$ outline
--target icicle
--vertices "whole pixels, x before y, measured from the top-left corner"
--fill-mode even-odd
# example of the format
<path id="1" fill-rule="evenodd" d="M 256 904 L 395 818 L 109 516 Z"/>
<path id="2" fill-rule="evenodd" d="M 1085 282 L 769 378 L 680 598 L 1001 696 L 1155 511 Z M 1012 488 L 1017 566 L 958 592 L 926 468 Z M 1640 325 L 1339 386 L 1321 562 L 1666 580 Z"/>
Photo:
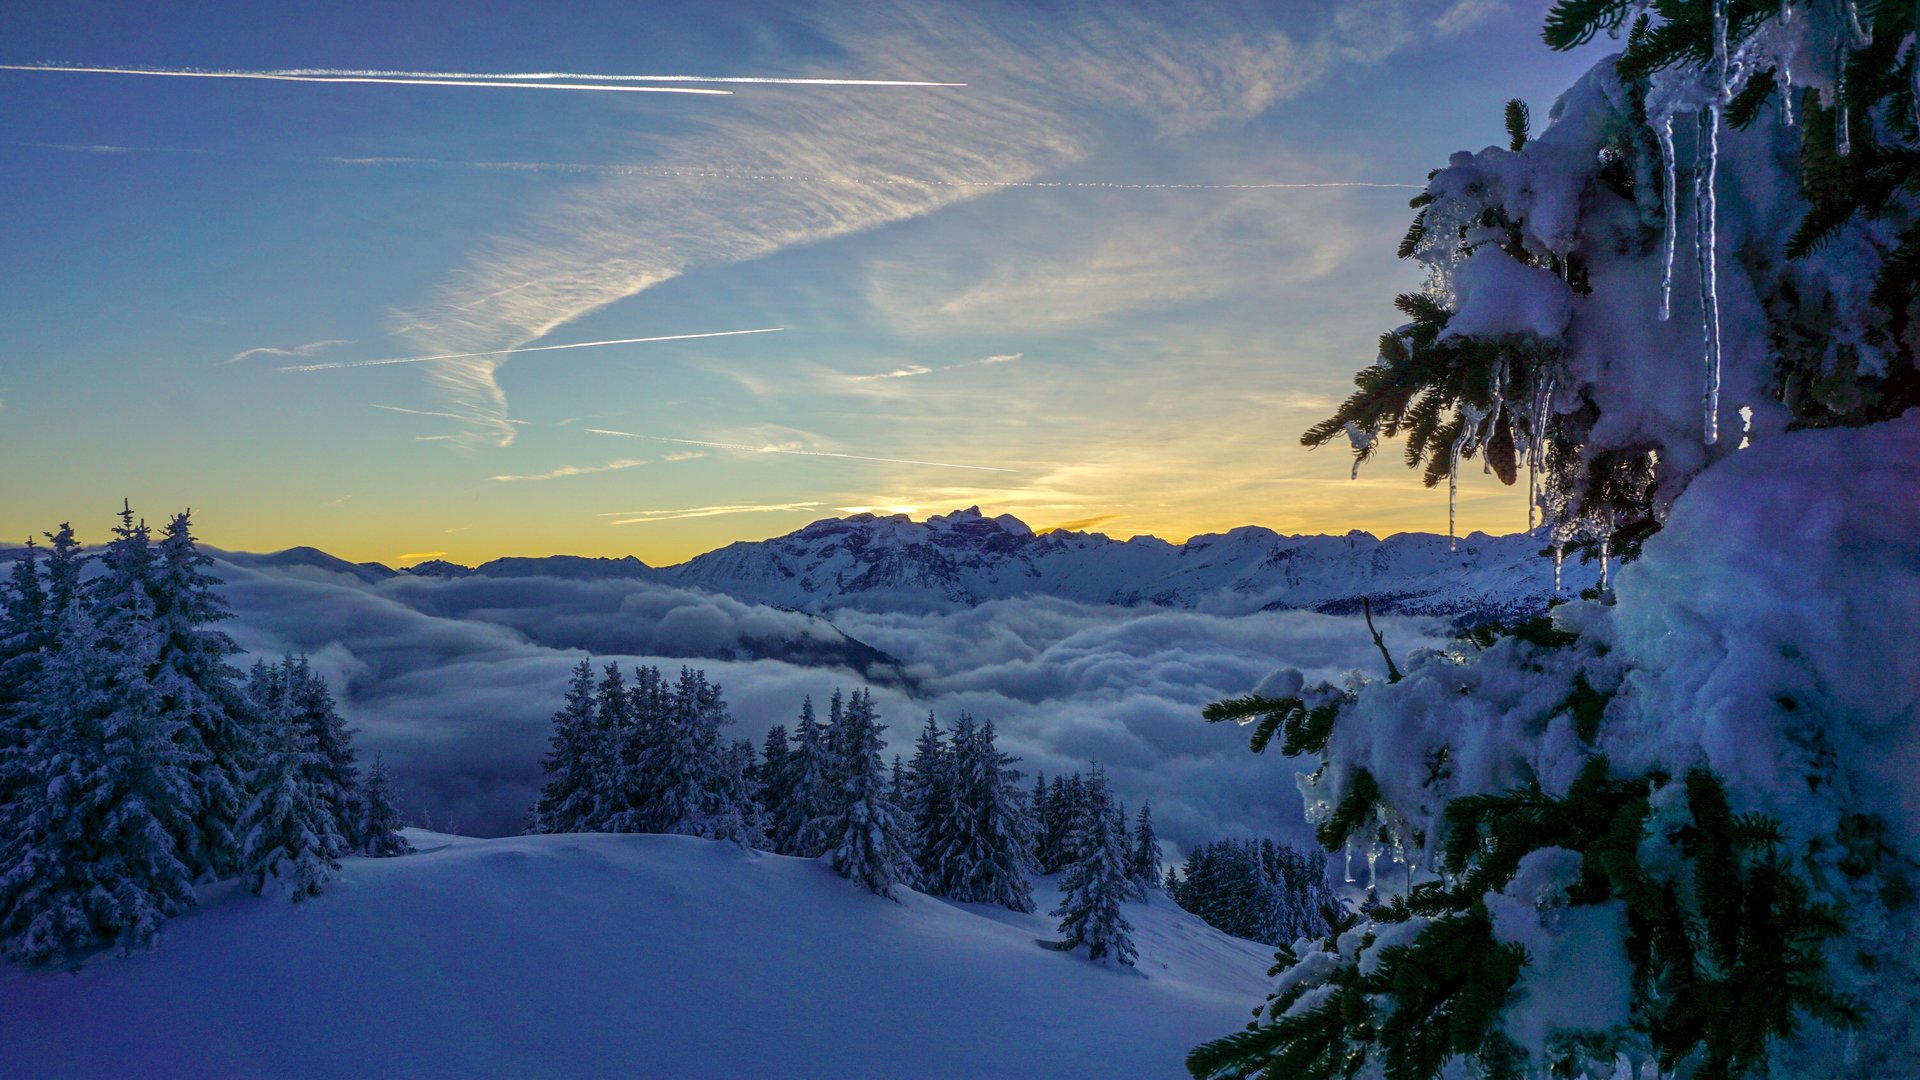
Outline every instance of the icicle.
<path id="1" fill-rule="evenodd" d="M 1369 890 L 1377 889 L 1377 862 L 1380 856 L 1378 845 L 1370 847 L 1366 855 L 1368 870 L 1368 884 Z"/>
<path id="2" fill-rule="evenodd" d="M 1782 94 L 1782 113 L 1784 125 L 1790 128 L 1795 125 L 1795 119 L 1793 101 L 1793 77 L 1790 57 L 1782 61 L 1781 67 L 1783 79 Z M 1916 85 L 1920 87 L 1920 69 L 1916 69 Z"/>
<path id="3" fill-rule="evenodd" d="M 1352 846 L 1349 842 L 1344 849 L 1344 881 L 1348 883 L 1353 883 L 1357 881 L 1353 873 L 1352 862 Z"/>
<path id="4" fill-rule="evenodd" d="M 1553 591 L 1557 594 L 1562 591 L 1562 569 L 1564 550 L 1563 544 L 1557 542 L 1554 546 L 1554 576 Z"/>
<path id="5" fill-rule="evenodd" d="M 1751 406 L 1743 406 L 1738 410 L 1742 420 L 1741 440 L 1736 449 L 1747 449 L 1750 445 L 1750 436 L 1753 411 Z"/>
<path id="6" fill-rule="evenodd" d="M 1790 4 L 1790 0 L 1781 0 L 1779 8 L 1779 19 L 1783 26 L 1791 24 L 1792 12 Z"/>
<path id="7" fill-rule="evenodd" d="M 1716 197 L 1718 138 L 1722 107 L 1720 100 L 1714 100 L 1700 115 L 1700 150 L 1696 163 L 1696 254 L 1700 269 L 1700 285 L 1702 329 L 1704 343 L 1705 387 L 1703 394 L 1704 442 L 1711 446 L 1718 440 L 1717 419 L 1721 375 L 1720 330 L 1717 290 L 1717 206 Z M 1725 0 L 1716 0 L 1716 35 L 1724 35 Z"/>
<path id="8" fill-rule="evenodd" d="M 1852 0 L 1846 0 L 1845 7 L 1845 13 L 1847 17 L 1847 29 L 1851 32 L 1854 48 L 1864 48 L 1871 44 L 1871 35 L 1865 27 L 1861 20 L 1857 4 Z"/>
<path id="9" fill-rule="evenodd" d="M 1450 553 L 1457 551 L 1456 519 L 1457 507 L 1457 468 L 1460 454 L 1456 447 L 1451 453 L 1448 477 L 1448 536 Z"/>
<path id="10" fill-rule="evenodd" d="M 1604 592 L 1609 588 L 1610 565 L 1610 537 L 1611 527 L 1603 534 L 1601 540 L 1601 559 L 1600 574 L 1598 584 L 1600 591 Z"/>
<path id="11" fill-rule="evenodd" d="M 1835 36 L 1835 70 L 1834 100 L 1836 112 L 1835 125 L 1836 153 L 1843 157 L 1849 156 L 1851 148 L 1850 127 L 1850 111 L 1847 104 L 1847 82 L 1846 73 L 1848 53 L 1844 36 Z"/>
<path id="12" fill-rule="evenodd" d="M 1677 166 L 1672 129 L 1671 114 L 1662 116 L 1657 132 L 1664 172 L 1665 218 L 1665 260 L 1659 314 L 1660 321 L 1667 321 L 1670 315 L 1674 260 L 1677 241 L 1678 208 L 1677 203 Z"/>

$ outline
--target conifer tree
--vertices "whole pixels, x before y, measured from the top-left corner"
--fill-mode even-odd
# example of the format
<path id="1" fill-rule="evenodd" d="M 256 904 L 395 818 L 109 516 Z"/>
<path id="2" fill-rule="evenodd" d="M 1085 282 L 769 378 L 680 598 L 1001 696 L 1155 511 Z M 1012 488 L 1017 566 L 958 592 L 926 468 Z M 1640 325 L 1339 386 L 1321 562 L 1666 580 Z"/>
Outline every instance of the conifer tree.
<path id="1" fill-rule="evenodd" d="M 778 850 L 778 824 L 791 797 L 789 786 L 790 758 L 789 735 L 785 724 L 775 724 L 768 731 L 763 741 L 756 777 L 759 791 L 759 804 L 765 819 L 768 842 L 772 850 Z"/>
<path id="2" fill-rule="evenodd" d="M 337 855 L 348 848 L 345 839 L 339 835 L 322 777 L 324 761 L 289 697 L 283 696 L 261 719 L 260 743 L 255 756 L 256 764 L 246 783 L 252 795 L 240 818 L 242 872 L 255 896 L 272 886 L 295 903 L 319 894 L 340 870 Z"/>
<path id="3" fill-rule="evenodd" d="M 343 839 L 343 848 L 330 854 L 337 856 L 359 846 L 358 829 L 359 779 L 351 737 L 325 683 L 305 658 L 287 655 L 275 666 L 257 662 L 250 673 L 246 694 L 258 716 L 280 716 L 306 735 L 313 753 L 306 777 L 315 787 L 334 820 L 335 833 Z"/>
<path id="4" fill-rule="evenodd" d="M 32 793 L 6 807 L 0 844 L 0 949 L 28 965 L 50 963 L 103 944 L 124 950 L 152 943 L 164 919 L 194 904 L 190 870 L 180 856 L 178 837 L 190 835 L 195 807 L 190 764 L 144 672 L 153 647 L 144 594 L 127 594 L 101 626 L 79 605 L 70 604 L 33 686 L 29 703 L 38 722 L 32 740 L 14 760 L 22 789 Z"/>
<path id="5" fill-rule="evenodd" d="M 1132 927 L 1122 911 L 1122 903 L 1134 892 L 1128 877 L 1128 857 L 1124 828 L 1116 828 L 1111 798 L 1103 771 L 1096 763 L 1084 787 L 1084 799 L 1071 843 L 1073 856 L 1062 885 L 1062 902 L 1051 914 L 1060 919 L 1059 928 L 1062 940 L 1051 946 L 1065 952 L 1086 945 L 1091 959 L 1099 960 L 1111 954 L 1121 965 L 1132 966 L 1137 953 L 1131 939 Z"/>
<path id="6" fill-rule="evenodd" d="M 29 699 L 53 641 L 53 624 L 48 609 L 48 600 L 40 577 L 38 549 L 30 536 L 23 556 L 13 562 L 4 594 L 0 594 L 0 828 L 4 828 L 6 812 L 23 782 L 23 756 L 40 724 Z"/>
<path id="7" fill-rule="evenodd" d="M 837 715 L 831 741 L 841 755 L 837 764 L 838 788 L 824 829 L 832 864 L 838 873 L 879 895 L 895 899 L 895 886 L 911 884 L 915 870 L 909 849 L 910 833 L 903 816 L 887 796 L 882 754 L 885 744 L 870 692 L 857 690 L 843 707 L 838 692 L 833 699 Z"/>
<path id="8" fill-rule="evenodd" d="M 774 844 L 778 853 L 810 858 L 817 857 L 827 850 L 824 821 L 831 805 L 834 766 L 831 760 L 828 731 L 818 721 L 810 697 L 805 699 L 795 728 L 784 786 L 788 801 L 776 825 Z"/>
<path id="9" fill-rule="evenodd" d="M 356 833 L 359 838 L 358 849 L 362 854 L 375 857 L 391 857 L 412 852 L 412 845 L 402 834 L 405 824 L 395 801 L 391 773 L 381 758 L 376 757 L 368 772 L 359 801 L 360 816 Z"/>
<path id="10" fill-rule="evenodd" d="M 594 777 L 592 763 L 597 752 L 595 685 L 591 660 L 583 659 L 573 670 L 562 708 L 554 715 L 549 754 L 541 762 L 546 775 L 529 831 L 539 833 L 563 833 L 583 831 L 591 815 Z"/>
<path id="11" fill-rule="evenodd" d="M 934 714 L 930 710 L 926 723 L 917 739 L 908 774 L 905 807 L 913 823 L 915 862 L 923 888 L 935 895 L 944 895 L 945 876 L 940 865 L 939 852 L 946 841 L 947 816 L 951 808 L 951 763 L 947 745 Z"/>
<path id="12" fill-rule="evenodd" d="M 1139 887 L 1143 896 L 1146 890 L 1160 887 L 1161 882 L 1159 842 L 1152 822 L 1150 801 L 1144 801 L 1133 831 L 1130 864 L 1130 877 Z"/>
<path id="13" fill-rule="evenodd" d="M 965 902 L 993 903 L 1021 913 L 1034 910 L 1027 854 L 1032 843 L 1018 789 L 1019 774 L 1009 767 L 1015 759 L 997 750 L 992 722 L 978 727 L 964 712 L 954 725 L 948 750 L 948 806 L 932 860 L 939 874 L 930 891 Z"/>
<path id="14" fill-rule="evenodd" d="M 239 869 L 239 853 L 234 830 L 245 800 L 244 784 L 254 743 L 250 707 L 239 684 L 240 672 L 228 661 L 241 650 L 216 624 L 232 616 L 226 601 L 214 589 L 220 582 L 205 571 L 213 560 L 198 550 L 188 510 L 171 518 L 154 549 L 146 583 L 152 595 L 155 650 L 150 676 L 162 709 L 176 722 L 190 760 L 199 804 L 193 836 L 182 838 L 197 876 L 210 879 L 228 876 Z M 336 824 L 350 825 L 351 757 L 342 726 L 339 745 L 324 747 L 329 753 L 345 755 L 345 787 L 336 808 Z M 120 561 L 110 544 L 105 560 L 116 574 Z M 123 531 L 132 511 L 123 511 Z"/>

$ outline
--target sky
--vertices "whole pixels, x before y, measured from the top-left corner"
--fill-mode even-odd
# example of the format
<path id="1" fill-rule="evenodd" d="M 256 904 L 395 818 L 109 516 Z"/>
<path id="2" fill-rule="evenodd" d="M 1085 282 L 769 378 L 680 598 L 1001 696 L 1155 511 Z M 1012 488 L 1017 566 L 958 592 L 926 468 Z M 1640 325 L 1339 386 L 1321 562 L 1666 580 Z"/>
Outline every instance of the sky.
<path id="1" fill-rule="evenodd" d="M 1503 102 L 1521 96 L 1543 125 L 1554 96 L 1597 57 L 1551 53 L 1538 40 L 1544 4 L 1465 0 L 1262 3 L 706 3 L 543 3 L 9 5 L 0 16 L 0 333 L 0 535 L 9 543 L 67 520 L 98 541 L 124 496 L 153 520 L 190 506 L 203 539 L 235 551 L 312 545 L 353 560 L 474 562 L 509 554 L 635 555 L 655 566 L 862 509 L 924 515 L 972 505 L 1049 526 L 1172 539 L 1256 523 L 1287 533 L 1445 531 L 1448 506 L 1389 450 L 1351 481 L 1345 448 L 1303 449 L 1298 435 L 1342 399 L 1419 273 L 1393 257 L 1412 195 L 1450 152 L 1500 142 Z M 1524 529 L 1525 497 L 1469 467 L 1460 493 L 1460 529 Z M 874 81 L 963 85 L 581 80 L 582 75 Z M 269 80 L 131 72 L 318 73 Z"/>

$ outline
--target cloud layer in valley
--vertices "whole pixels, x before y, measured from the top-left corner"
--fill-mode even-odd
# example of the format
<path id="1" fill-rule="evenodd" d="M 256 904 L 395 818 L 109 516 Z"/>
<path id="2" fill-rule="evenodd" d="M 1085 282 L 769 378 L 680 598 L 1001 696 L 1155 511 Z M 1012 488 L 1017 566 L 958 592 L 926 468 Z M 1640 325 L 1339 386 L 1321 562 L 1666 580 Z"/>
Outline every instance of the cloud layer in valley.
<path id="1" fill-rule="evenodd" d="M 1302 612 L 1273 612 L 1235 618 L 1162 610 L 1096 608 L 1047 599 L 999 602 L 944 616 L 839 612 L 834 623 L 639 579 L 387 577 L 326 558 L 235 556 L 218 568 L 238 617 L 227 626 L 242 646 L 258 656 L 304 652 L 335 688 L 365 756 L 382 755 L 401 777 L 405 812 L 478 834 L 518 832 L 537 792 L 550 726 L 572 667 L 590 653 L 597 662 L 701 665 L 723 685 L 736 721 L 734 736 L 759 740 L 771 724 L 790 723 L 804 695 L 822 701 L 836 688 L 872 683 L 889 727 L 890 751 L 904 754 L 929 709 L 948 722 L 963 710 L 993 721 L 1023 770 L 1056 773 L 1102 761 L 1131 805 L 1150 798 L 1170 853 L 1219 836 L 1266 834 L 1307 840 L 1289 761 L 1248 754 L 1243 730 L 1211 727 L 1198 718 L 1203 703 L 1248 689 L 1282 663 L 1318 679 L 1378 666 L 1371 643 L 1355 620 Z M 1387 619 L 1385 629 L 1396 650 L 1434 644 L 1437 626 Z M 877 662 L 864 643 L 895 661 Z"/>

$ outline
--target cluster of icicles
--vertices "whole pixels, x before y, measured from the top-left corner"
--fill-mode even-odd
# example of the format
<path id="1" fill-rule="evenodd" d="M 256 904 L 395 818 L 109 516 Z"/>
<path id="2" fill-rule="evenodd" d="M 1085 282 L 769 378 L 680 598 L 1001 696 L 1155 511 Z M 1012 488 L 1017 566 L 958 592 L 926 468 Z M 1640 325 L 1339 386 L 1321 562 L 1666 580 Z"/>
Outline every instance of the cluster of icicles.
<path id="1" fill-rule="evenodd" d="M 1795 126 L 1793 58 L 1803 27 L 1796 27 L 1790 0 L 1782 0 L 1777 20 L 1735 47 L 1730 41 L 1729 0 L 1712 0 L 1713 53 L 1704 77 L 1677 70 L 1662 74 L 1648 100 L 1648 118 L 1660 150 L 1664 187 L 1664 263 L 1658 316 L 1662 322 L 1671 318 L 1675 256 L 1679 242 L 1679 170 L 1674 121 L 1680 117 L 1696 123 L 1696 148 L 1692 164 L 1694 257 L 1697 265 L 1704 385 L 1702 395 L 1703 440 L 1708 446 L 1718 443 L 1722 369 L 1722 342 L 1718 271 L 1718 180 L 1721 131 L 1727 106 L 1756 72 L 1771 67 L 1779 80 L 1781 119 L 1789 127 Z M 1526 404 L 1524 422 L 1512 425 L 1516 441 L 1528 464 L 1528 530 L 1537 527 L 1536 511 L 1554 523 L 1555 591 L 1561 591 L 1562 551 L 1577 530 L 1548 510 L 1537 476 L 1544 465 L 1543 423 L 1551 416 L 1552 383 L 1546 381 Z M 1845 157 L 1851 150 L 1851 118 L 1844 98 L 1846 54 L 1870 42 L 1855 0 L 1833 0 L 1837 24 L 1832 55 L 1837 153 Z M 1512 410 L 1503 397 L 1504 372 L 1495 371 L 1491 409 L 1462 406 L 1462 432 L 1449 449 L 1448 500 L 1449 551 L 1457 550 L 1458 461 L 1469 444 L 1485 445 L 1504 409 Z M 1610 550 L 1602 529 L 1600 588 L 1608 585 Z M 1920 102 L 1920 63 L 1914 66 L 1915 97 Z"/>

